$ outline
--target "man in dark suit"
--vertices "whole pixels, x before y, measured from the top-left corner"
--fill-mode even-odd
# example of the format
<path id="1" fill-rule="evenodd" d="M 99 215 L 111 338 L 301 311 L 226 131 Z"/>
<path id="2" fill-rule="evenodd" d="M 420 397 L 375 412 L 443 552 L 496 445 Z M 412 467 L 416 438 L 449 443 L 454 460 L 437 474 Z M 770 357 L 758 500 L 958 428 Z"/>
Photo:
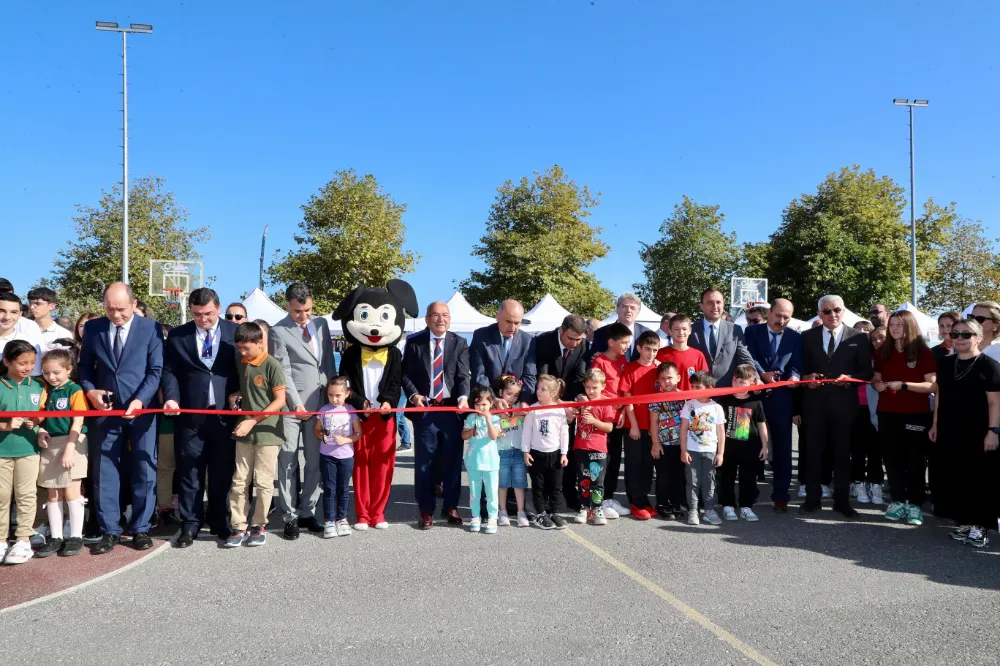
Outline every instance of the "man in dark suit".
<path id="1" fill-rule="evenodd" d="M 869 339 L 865 334 L 843 324 L 842 315 L 846 308 L 840 296 L 830 295 L 820 299 L 818 309 L 822 325 L 802 333 L 803 353 L 803 380 L 830 378 L 839 380 L 834 384 L 810 385 L 803 399 L 803 415 L 807 430 L 809 451 L 807 475 L 807 498 L 801 509 L 808 512 L 819 510 L 821 501 L 821 482 L 824 452 L 832 448 L 834 464 L 834 509 L 850 518 L 858 514 L 850 505 L 849 487 L 851 481 L 850 458 L 850 443 L 851 427 L 858 410 L 858 392 L 856 384 L 842 381 L 850 378 L 868 381 L 873 377 Z"/>
<path id="2" fill-rule="evenodd" d="M 627 327 L 632 333 L 631 344 L 625 356 L 629 362 L 638 360 L 638 352 L 634 343 L 642 333 L 650 329 L 636 321 L 637 317 L 642 306 L 641 301 L 638 296 L 630 292 L 625 292 L 618 299 L 616 306 L 617 322 Z M 588 360 L 595 355 L 608 349 L 607 330 L 610 324 L 599 328 L 594 332 L 588 355 Z"/>
<path id="3" fill-rule="evenodd" d="M 407 338 L 403 355 L 403 389 L 405 398 L 413 407 L 434 406 L 455 406 L 467 409 L 470 387 L 469 350 L 465 338 L 450 332 L 450 308 L 439 300 L 428 305 L 425 317 L 426 329 Z M 433 527 L 435 469 L 439 459 L 441 464 L 443 505 L 442 515 L 452 524 L 462 525 L 463 521 L 457 509 L 460 495 L 463 446 L 461 435 L 463 415 L 447 412 L 411 413 L 414 430 L 415 493 L 419 511 L 421 530 Z"/>
<path id="4" fill-rule="evenodd" d="M 215 290 L 200 287 L 191 293 L 188 300 L 192 321 L 171 330 L 165 347 L 162 386 L 165 409 L 226 410 L 228 396 L 239 390 L 239 354 L 233 339 L 238 324 L 220 318 L 220 301 Z M 186 548 L 192 544 L 205 519 L 203 500 L 208 480 L 208 502 L 207 521 L 212 534 L 223 540 L 229 537 L 228 516 L 228 497 L 235 468 L 235 444 L 232 435 L 234 417 L 188 414 L 178 414 L 175 423 L 175 454 L 179 479 L 179 510 L 183 523 L 175 547 Z"/>
<path id="5" fill-rule="evenodd" d="M 798 381 L 802 374 L 802 341 L 799 333 L 786 327 L 794 312 L 792 303 L 786 299 L 776 299 L 767 317 L 766 323 L 748 326 L 745 332 L 746 345 L 762 382 L 768 384 L 778 381 Z M 787 512 L 792 463 L 792 420 L 794 413 L 794 394 L 792 388 L 784 387 L 769 391 L 763 401 L 773 457 L 772 463 L 774 472 L 772 498 L 775 512 Z"/>
<path id="6" fill-rule="evenodd" d="M 134 548 L 145 551 L 153 546 L 148 532 L 155 505 L 156 457 L 157 434 L 154 414 L 132 415 L 137 409 L 154 408 L 161 379 L 163 359 L 163 340 L 160 326 L 155 321 L 135 315 L 136 299 L 131 287 L 122 283 L 112 283 L 104 291 L 105 317 L 89 321 L 85 326 L 78 370 L 81 384 L 92 407 L 98 410 L 126 410 L 126 416 L 95 417 L 89 435 L 95 507 L 103 537 L 92 549 L 95 555 L 110 552 L 119 542 L 123 530 L 120 524 L 120 476 L 127 475 L 131 480 L 132 514 L 129 526 Z"/>
<path id="7" fill-rule="evenodd" d="M 470 360 L 473 384 L 491 387 L 502 374 L 509 374 L 519 378 L 522 383 L 521 404 L 530 404 L 534 401 L 535 385 L 537 373 L 535 339 L 530 335 L 520 330 L 524 312 L 522 304 L 514 300 L 508 300 L 503 303 L 497 315 L 497 323 L 475 330 L 470 348 Z"/>
<path id="8" fill-rule="evenodd" d="M 562 399 L 573 402 L 577 396 L 583 393 L 583 382 L 586 371 L 586 360 L 588 356 L 588 345 L 586 341 L 587 321 L 579 315 L 568 315 L 564 319 L 560 328 L 535 336 L 537 375 L 550 374 L 565 381 L 566 388 Z M 577 479 L 576 466 L 567 464 L 563 473 L 563 494 L 568 508 L 575 513 L 580 509 L 578 492 L 576 488 Z M 572 450 L 574 423 L 570 427 L 570 449 Z"/>
<path id="9" fill-rule="evenodd" d="M 718 289 L 708 288 L 702 294 L 700 307 L 704 315 L 703 319 L 693 322 L 688 344 L 702 352 L 719 387 L 731 387 L 733 370 L 740 364 L 753 364 L 753 360 L 745 344 L 742 328 L 724 319 L 724 297 Z"/>

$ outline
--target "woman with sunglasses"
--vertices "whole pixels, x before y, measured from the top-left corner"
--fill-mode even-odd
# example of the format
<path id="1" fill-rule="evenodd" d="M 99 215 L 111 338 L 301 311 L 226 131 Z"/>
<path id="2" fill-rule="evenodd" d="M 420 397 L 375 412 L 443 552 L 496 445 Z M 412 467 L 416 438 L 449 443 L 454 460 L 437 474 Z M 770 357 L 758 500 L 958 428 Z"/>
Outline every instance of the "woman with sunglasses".
<path id="1" fill-rule="evenodd" d="M 246 308 L 242 303 L 234 302 L 227 306 L 224 316 L 227 321 L 232 321 L 238 325 L 248 320 L 248 316 Z"/>
<path id="2" fill-rule="evenodd" d="M 936 396 L 934 415 L 929 437 L 940 449 L 940 468 L 935 480 L 935 515 L 953 520 L 960 525 L 951 535 L 953 539 L 981 548 L 988 544 L 987 531 L 997 527 L 998 501 L 997 476 L 1000 471 L 1000 455 L 997 451 L 1000 427 L 1000 363 L 980 352 L 979 344 L 984 333 L 981 326 L 975 319 L 965 319 L 954 324 L 949 334 L 955 353 L 944 358 L 938 370 L 934 392 Z"/>
<path id="3" fill-rule="evenodd" d="M 984 301 L 976 304 L 970 317 L 975 320 L 981 325 L 983 333 L 980 348 L 982 352 L 995 360 L 1000 361 L 1000 313 L 1000 304 L 992 301 Z"/>
<path id="4" fill-rule="evenodd" d="M 889 337 L 875 357 L 875 373 L 872 384 L 879 393 L 877 410 L 879 435 L 886 464 L 892 501 L 884 514 L 887 519 L 897 521 L 905 518 L 908 524 L 918 526 L 923 524 L 922 506 L 925 500 L 926 459 L 928 444 L 927 434 L 933 420 L 930 396 L 936 377 L 937 364 L 922 335 L 916 318 L 909 311 L 898 311 L 891 314 L 887 326 Z"/>

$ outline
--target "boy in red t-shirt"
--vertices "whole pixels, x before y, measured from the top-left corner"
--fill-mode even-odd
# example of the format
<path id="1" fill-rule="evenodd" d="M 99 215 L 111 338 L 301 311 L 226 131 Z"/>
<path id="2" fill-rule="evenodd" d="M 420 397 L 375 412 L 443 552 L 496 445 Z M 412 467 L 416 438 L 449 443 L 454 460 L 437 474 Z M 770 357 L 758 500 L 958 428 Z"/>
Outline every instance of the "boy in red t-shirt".
<path id="1" fill-rule="evenodd" d="M 617 322 L 607 326 L 607 351 L 597 354 L 591 361 L 591 368 L 601 370 L 607 379 L 602 392 L 604 398 L 617 398 L 620 379 L 627 364 L 626 354 L 631 343 L 632 333 L 627 326 Z M 602 504 L 606 518 L 612 519 L 629 513 L 629 509 L 614 500 L 617 487 L 625 435 L 623 410 L 616 409 L 615 427 L 608 439 L 607 473 L 605 487 L 604 500 Z"/>
<path id="2" fill-rule="evenodd" d="M 680 374 L 680 383 L 678 387 L 680 391 L 690 391 L 690 377 L 696 372 L 709 370 L 706 360 L 702 352 L 688 346 L 687 341 L 691 331 L 691 321 L 689 316 L 685 314 L 677 314 L 670 319 L 669 327 L 671 332 L 672 344 L 659 350 L 656 360 L 658 364 L 668 361 L 676 365 Z"/>
<path id="3" fill-rule="evenodd" d="M 573 462 L 578 471 L 581 510 L 574 518 L 574 522 L 582 524 L 591 519 L 595 525 L 607 525 L 607 520 L 602 505 L 604 494 L 604 481 L 607 468 L 608 435 L 614 428 L 616 418 L 616 409 L 610 405 L 582 406 L 574 411 L 576 422 L 575 435 L 572 452 Z M 578 401 L 584 402 L 602 399 L 606 383 L 606 376 L 599 368 L 592 368 L 586 374 L 584 380 L 585 396 L 576 397 Z"/>
<path id="4" fill-rule="evenodd" d="M 646 404 L 635 406 L 631 404 L 625 406 L 626 422 L 629 427 L 628 438 L 624 440 L 626 490 L 630 505 L 630 515 L 637 520 L 649 520 L 656 511 L 648 502 L 648 495 L 653 476 L 653 463 L 651 455 L 651 440 L 649 434 L 649 410 Z M 654 394 L 658 367 L 655 360 L 659 347 L 659 337 L 654 331 L 646 331 L 637 338 L 635 346 L 639 353 L 639 359 L 628 364 L 619 383 L 619 396 L 625 397 Z"/>

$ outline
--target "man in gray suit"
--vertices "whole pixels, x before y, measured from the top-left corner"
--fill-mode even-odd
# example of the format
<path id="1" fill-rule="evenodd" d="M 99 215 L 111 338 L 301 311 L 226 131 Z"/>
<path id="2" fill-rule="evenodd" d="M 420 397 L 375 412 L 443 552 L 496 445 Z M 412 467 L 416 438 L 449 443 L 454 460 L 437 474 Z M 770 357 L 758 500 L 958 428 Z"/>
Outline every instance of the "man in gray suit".
<path id="1" fill-rule="evenodd" d="M 287 409 L 304 414 L 282 417 L 284 442 L 279 453 L 277 474 L 279 482 L 278 506 L 283 515 L 285 539 L 298 539 L 301 527 L 318 534 L 324 530 L 314 515 L 321 492 L 319 440 L 315 436 L 310 417 L 305 412 L 316 412 L 326 402 L 325 387 L 329 378 L 336 376 L 335 358 L 327 319 L 312 316 L 313 296 L 309 287 L 303 283 L 292 283 L 286 290 L 286 308 L 289 314 L 271 328 L 268 337 L 269 351 L 280 363 L 285 377 Z M 300 485 L 298 449 L 301 444 L 304 452 L 305 464 Z"/>
<path id="2" fill-rule="evenodd" d="M 703 319 L 693 322 L 688 344 L 702 352 L 719 387 L 731 387 L 733 370 L 739 365 L 747 363 L 753 365 L 753 359 L 746 346 L 742 328 L 724 319 L 724 296 L 718 289 L 708 288 L 702 294 L 700 307 L 704 315 Z"/>

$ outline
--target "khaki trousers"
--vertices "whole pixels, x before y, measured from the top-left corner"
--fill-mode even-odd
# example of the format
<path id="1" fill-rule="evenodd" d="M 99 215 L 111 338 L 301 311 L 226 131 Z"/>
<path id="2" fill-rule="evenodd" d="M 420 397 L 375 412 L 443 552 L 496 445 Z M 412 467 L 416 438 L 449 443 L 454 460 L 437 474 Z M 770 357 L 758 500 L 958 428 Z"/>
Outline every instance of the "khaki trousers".
<path id="1" fill-rule="evenodd" d="M 257 446 L 237 441 L 235 455 L 235 471 L 230 496 L 231 529 L 235 532 L 241 532 L 247 530 L 247 515 L 251 487 L 256 489 L 256 502 L 252 519 L 249 524 L 256 526 L 265 526 L 271 503 L 278 455 L 281 446 Z"/>
<path id="2" fill-rule="evenodd" d="M 5 540 L 9 531 L 11 498 L 12 493 L 17 506 L 18 522 L 15 535 L 18 540 L 28 540 L 34 532 L 34 521 L 36 513 L 36 486 L 39 468 L 40 456 L 36 454 L 17 458 L 0 458 L 0 534 Z"/>

